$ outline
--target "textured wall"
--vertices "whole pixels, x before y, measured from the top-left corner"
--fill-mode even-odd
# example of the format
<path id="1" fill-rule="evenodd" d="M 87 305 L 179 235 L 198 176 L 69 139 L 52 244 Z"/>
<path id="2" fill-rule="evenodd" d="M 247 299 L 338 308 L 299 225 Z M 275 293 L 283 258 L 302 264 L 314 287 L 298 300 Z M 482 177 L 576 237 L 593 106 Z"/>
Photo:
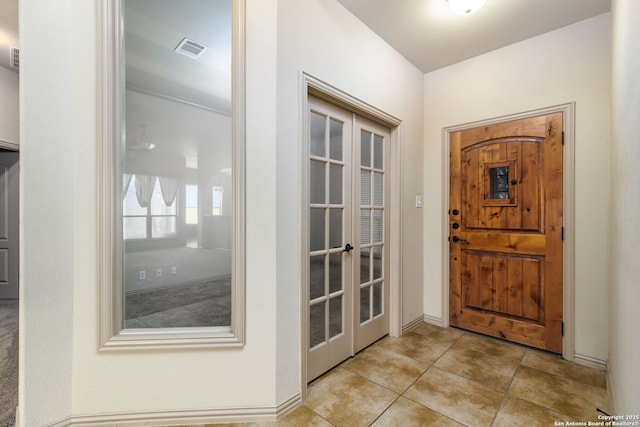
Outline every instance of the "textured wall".
<path id="1" fill-rule="evenodd" d="M 575 227 L 576 353 L 603 360 L 607 359 L 608 278 L 609 166 L 610 117 L 609 108 L 610 50 L 610 14 L 604 14 L 546 34 L 488 53 L 425 75 L 425 142 L 424 177 L 425 199 L 434 203 L 425 207 L 424 238 L 425 314 L 441 317 L 442 279 L 442 252 L 441 248 L 442 220 L 447 208 L 443 204 L 442 149 L 442 128 L 576 101 L 575 132 Z"/>
<path id="2" fill-rule="evenodd" d="M 612 5 L 613 23 L 612 88 L 612 152 L 611 219 L 611 243 L 610 262 L 611 274 L 609 350 L 609 384 L 614 400 L 614 414 L 638 414 L 640 410 L 640 371 L 636 358 L 640 351 L 640 329 L 638 325 L 638 303 L 640 299 L 640 208 L 640 102 L 640 15 L 640 3 L 636 0 L 614 0 Z"/>

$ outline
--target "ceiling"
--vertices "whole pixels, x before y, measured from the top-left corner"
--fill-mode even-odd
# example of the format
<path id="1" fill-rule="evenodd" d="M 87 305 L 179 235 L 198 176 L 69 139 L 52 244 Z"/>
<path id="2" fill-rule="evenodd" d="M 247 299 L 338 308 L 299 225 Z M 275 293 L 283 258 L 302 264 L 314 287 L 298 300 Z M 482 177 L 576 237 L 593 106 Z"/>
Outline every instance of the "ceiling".
<path id="1" fill-rule="evenodd" d="M 485 6 L 473 15 L 459 16 L 450 11 L 447 0 L 337 0 L 342 4 L 390 45 L 422 71 L 426 73 L 461 61 L 583 20 L 609 11 L 611 0 L 487 0 Z"/>
<path id="2" fill-rule="evenodd" d="M 446 0 L 337 0 L 394 48 L 421 70 L 426 73 L 490 51 L 609 11 L 611 0 L 488 0 L 485 6 L 475 14 L 468 16 L 457 16 L 450 11 Z M 0 65 L 9 68 L 9 46 L 18 46 L 18 0 L 0 0 Z M 164 0 L 165 5 L 172 2 Z"/>
<path id="3" fill-rule="evenodd" d="M 137 0 L 125 2 L 125 58 L 127 86 L 179 99 L 222 112 L 230 112 L 231 86 L 231 2 L 226 0 Z M 185 37 L 207 47 L 202 54 L 196 59 L 176 53 L 174 50 Z"/>

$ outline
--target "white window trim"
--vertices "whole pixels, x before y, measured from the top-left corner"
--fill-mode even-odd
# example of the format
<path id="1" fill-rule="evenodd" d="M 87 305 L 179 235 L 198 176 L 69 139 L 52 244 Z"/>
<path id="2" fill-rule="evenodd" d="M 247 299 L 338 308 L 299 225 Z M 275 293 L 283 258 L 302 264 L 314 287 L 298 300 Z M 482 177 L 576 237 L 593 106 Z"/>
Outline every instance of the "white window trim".
<path id="1" fill-rule="evenodd" d="M 98 223 L 99 341 L 99 350 L 128 350 L 211 347 L 242 347 L 245 342 L 245 271 L 244 264 L 245 242 L 245 208 L 244 204 L 245 184 L 245 61 L 244 56 L 245 12 L 245 0 L 233 0 L 233 83 L 232 94 L 234 102 L 232 115 L 233 153 L 232 235 L 233 239 L 232 270 L 231 327 L 170 328 L 162 329 L 122 329 L 122 309 L 123 289 L 122 284 L 121 193 L 119 152 L 122 138 L 122 70 L 123 66 L 121 41 L 122 27 L 122 9 L 121 0 L 98 0 L 98 62 L 97 66 L 98 96 L 97 197 Z"/>

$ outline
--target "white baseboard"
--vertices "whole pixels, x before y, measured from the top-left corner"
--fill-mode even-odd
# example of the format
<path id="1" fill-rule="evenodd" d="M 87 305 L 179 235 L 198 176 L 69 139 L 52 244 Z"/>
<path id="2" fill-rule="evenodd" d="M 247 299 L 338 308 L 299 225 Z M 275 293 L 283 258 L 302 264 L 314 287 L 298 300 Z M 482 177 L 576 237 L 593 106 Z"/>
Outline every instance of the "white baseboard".
<path id="1" fill-rule="evenodd" d="M 300 406 L 302 405 L 302 394 L 298 393 L 286 401 L 280 404 L 276 409 L 276 415 L 278 421 L 285 416 L 292 412 Z"/>
<path id="2" fill-rule="evenodd" d="M 437 326 L 442 327 L 444 326 L 443 321 L 441 317 L 429 316 L 431 315 L 424 314 L 423 317 L 423 321 L 426 323 Z"/>
<path id="3" fill-rule="evenodd" d="M 574 358 L 574 362 L 581 365 L 597 369 L 603 370 L 607 370 L 607 361 L 589 356 L 583 355 L 575 352 Z"/>
<path id="4" fill-rule="evenodd" d="M 420 316 L 415 319 L 404 325 L 403 324 L 402 330 L 402 334 L 404 334 L 408 332 L 423 322 L 423 316 Z"/>
<path id="5" fill-rule="evenodd" d="M 160 412 L 139 412 L 103 414 L 78 416 L 73 416 L 48 426 L 52 427 L 82 427 L 115 426 L 121 427 L 130 426 L 176 426 L 223 423 L 274 422 L 296 409 L 302 402 L 301 395 L 297 394 L 286 401 L 275 407 L 232 408 L 205 410 L 172 411 Z"/>
<path id="6" fill-rule="evenodd" d="M 420 324 L 424 322 L 436 326 L 443 327 L 443 323 L 441 318 L 423 314 L 407 324 L 403 325 L 402 331 L 403 335 Z"/>
<path id="7" fill-rule="evenodd" d="M 606 382 L 609 401 L 610 407 L 610 413 L 613 414 L 619 413 L 616 410 L 616 404 L 614 388 L 613 381 L 612 383 L 611 369 L 608 369 L 606 375 Z"/>

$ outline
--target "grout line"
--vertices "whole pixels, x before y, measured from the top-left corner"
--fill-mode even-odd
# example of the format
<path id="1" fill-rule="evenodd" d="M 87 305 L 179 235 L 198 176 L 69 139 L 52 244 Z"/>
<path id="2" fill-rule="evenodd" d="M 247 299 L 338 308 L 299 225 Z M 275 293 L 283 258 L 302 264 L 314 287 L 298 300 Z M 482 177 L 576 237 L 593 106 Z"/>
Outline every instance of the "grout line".
<path id="1" fill-rule="evenodd" d="M 496 419 L 502 408 L 505 401 L 509 394 L 509 391 L 512 385 L 516 375 L 522 365 L 525 356 L 528 350 L 525 349 L 516 368 L 513 373 L 508 385 L 503 392 L 503 396 L 494 415 L 491 425 L 495 423 Z"/>
<path id="2" fill-rule="evenodd" d="M 369 427 L 373 425 L 378 419 L 392 407 L 402 396 L 400 393 L 388 406 L 388 407 L 383 410 L 369 425 Z"/>
<path id="3" fill-rule="evenodd" d="M 373 379 L 367 377 L 357 372 L 352 371 L 346 363 L 341 364 L 331 370 L 342 369 L 367 381 L 395 394 L 395 397 L 387 407 L 379 413 L 369 426 L 373 425 L 394 405 L 402 398 L 406 399 L 416 405 L 442 417 L 459 423 L 465 424 L 407 396 L 407 392 L 430 370 L 435 368 L 466 381 L 470 381 L 479 386 L 502 395 L 490 425 L 494 425 L 504 407 L 505 402 L 507 398 L 516 399 L 559 416 L 564 416 L 574 419 L 571 415 L 563 413 L 555 409 L 532 402 L 523 397 L 511 393 L 515 378 L 519 371 L 526 368 L 564 379 L 569 379 L 581 384 L 589 385 L 565 376 L 552 373 L 539 369 L 523 365 L 524 360 L 528 352 L 537 350 L 485 336 L 464 331 L 454 340 L 453 340 L 439 356 L 426 366 L 404 390 L 400 392 L 395 391 Z M 496 389 L 488 385 L 463 376 L 445 369 L 435 366 L 438 361 L 444 358 L 465 336 L 475 336 L 492 342 L 503 343 L 523 350 L 520 358 L 505 389 Z M 390 351 L 399 357 L 406 358 L 422 363 L 424 362 L 392 349 L 380 345 L 381 339 L 367 348 L 378 346 L 380 350 Z M 434 338 L 415 332 L 424 339 L 424 344 L 429 346 L 429 341 L 436 341 Z M 307 407 L 309 409 L 324 420 L 333 425 L 319 414 Z"/>
<path id="4" fill-rule="evenodd" d="M 432 368 L 440 369 L 434 365 L 467 333 L 463 331 L 462 334 L 447 347 L 438 358 L 437 358 L 409 385 L 401 395 L 401 396 L 410 401 L 435 413 L 445 418 L 466 426 L 467 425 L 457 420 L 451 418 L 446 415 L 441 413 L 434 408 L 428 406 L 416 401 L 405 395 L 406 392 L 421 378 Z"/>

